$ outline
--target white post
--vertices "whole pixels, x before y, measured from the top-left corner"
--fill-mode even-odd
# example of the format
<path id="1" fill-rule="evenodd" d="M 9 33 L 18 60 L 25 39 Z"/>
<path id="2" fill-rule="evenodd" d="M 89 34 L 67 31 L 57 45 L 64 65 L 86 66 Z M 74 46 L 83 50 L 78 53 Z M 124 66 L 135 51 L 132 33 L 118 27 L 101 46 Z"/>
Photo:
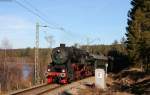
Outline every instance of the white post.
<path id="1" fill-rule="evenodd" d="M 105 70 L 103 69 L 95 69 L 95 85 L 96 87 L 101 89 L 105 89 L 106 87 L 105 74 Z"/>
<path id="2" fill-rule="evenodd" d="M 105 64 L 106 70 L 106 78 L 107 76 L 107 70 L 108 64 Z"/>

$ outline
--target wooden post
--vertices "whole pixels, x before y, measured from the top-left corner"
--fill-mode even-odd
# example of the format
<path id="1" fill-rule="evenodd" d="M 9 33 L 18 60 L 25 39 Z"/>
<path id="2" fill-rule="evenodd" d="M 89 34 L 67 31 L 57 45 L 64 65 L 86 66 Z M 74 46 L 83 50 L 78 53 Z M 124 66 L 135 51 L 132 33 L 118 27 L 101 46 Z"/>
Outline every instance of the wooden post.
<path id="1" fill-rule="evenodd" d="M 2 94 L 1 83 L 0 84 L 0 95 Z"/>

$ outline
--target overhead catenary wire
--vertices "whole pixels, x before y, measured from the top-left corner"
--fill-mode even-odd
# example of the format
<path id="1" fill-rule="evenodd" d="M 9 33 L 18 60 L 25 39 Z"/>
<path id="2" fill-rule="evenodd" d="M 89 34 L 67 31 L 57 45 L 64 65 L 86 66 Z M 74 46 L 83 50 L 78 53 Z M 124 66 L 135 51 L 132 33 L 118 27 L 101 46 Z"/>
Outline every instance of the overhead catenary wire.
<path id="1" fill-rule="evenodd" d="M 23 2 L 30 6 L 33 10 L 34 8 L 34 12 L 35 11 L 41 15 L 45 17 L 48 17 L 46 15 L 37 8 L 31 4 L 31 3 L 26 0 L 23 0 Z M 50 45 L 51 47 L 53 42 L 54 44 L 53 36 L 48 35 L 47 31 L 42 31 L 44 32 L 46 36 L 45 35 L 45 39 Z M 55 26 L 52 27 L 55 27 L 60 30 L 62 30 L 59 26 L 59 28 Z M 48 21 L 47 20 L 47 22 L 48 22 Z M 47 27 L 47 26 L 46 25 L 46 27 Z M 49 26 L 48 25 L 48 27 L 49 27 Z"/>
<path id="2" fill-rule="evenodd" d="M 49 23 L 49 21 L 42 16 L 41 16 L 41 13 L 42 15 L 46 15 L 42 13 L 39 9 L 35 8 L 32 4 L 25 0 L 22 1 L 26 2 L 26 4 L 28 4 L 31 7 L 32 7 L 33 9 L 31 9 L 29 7 L 25 6 L 25 5 L 18 1 L 17 0 L 13 0 L 17 4 L 25 9 L 29 12 L 36 16 L 39 17 L 42 21 L 46 22 L 48 25 L 49 28 L 51 28 L 51 29 L 57 29 L 57 30 L 65 31 L 65 29 L 63 27 L 52 26 L 52 24 Z M 33 10 L 34 9 L 34 10 Z"/>
<path id="3" fill-rule="evenodd" d="M 27 0 L 23 0 L 23 2 L 24 2 L 34 9 L 35 11 L 45 16 L 46 16 L 46 15 L 34 6 L 29 2 Z"/>
<path id="4" fill-rule="evenodd" d="M 22 1 L 29 5 L 32 9 L 35 9 L 33 10 L 37 12 L 35 13 L 37 13 L 45 17 L 46 17 L 46 15 L 34 6 L 29 2 L 26 0 L 24 0 Z M 43 19 L 46 20 L 47 23 L 49 23 L 45 18 Z M 43 17 L 42 16 L 42 18 L 43 18 Z"/>
<path id="5" fill-rule="evenodd" d="M 39 9 L 34 6 L 32 5 L 34 4 L 32 4 L 26 0 L 21 1 L 17 0 L 13 0 L 14 2 L 20 6 L 25 9 L 29 12 L 41 19 L 42 21 L 46 22 L 47 25 L 46 26 L 50 29 L 54 30 L 58 30 L 68 34 L 72 36 L 73 35 L 74 36 L 68 29 L 67 31 L 64 27 L 57 25 L 59 24 L 54 24 L 54 25 L 49 23 L 49 22 L 46 18 L 45 14 L 39 10 Z M 46 36 L 45 38 L 48 43 L 49 41 L 48 42 L 49 38 L 52 38 L 50 36 Z M 45 34 L 47 35 L 46 32 Z"/>

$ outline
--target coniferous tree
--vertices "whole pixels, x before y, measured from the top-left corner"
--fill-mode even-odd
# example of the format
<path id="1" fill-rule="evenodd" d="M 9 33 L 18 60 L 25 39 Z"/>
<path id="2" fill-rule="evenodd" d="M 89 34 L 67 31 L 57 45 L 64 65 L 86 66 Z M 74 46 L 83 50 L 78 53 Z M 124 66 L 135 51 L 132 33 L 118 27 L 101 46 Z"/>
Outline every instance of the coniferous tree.
<path id="1" fill-rule="evenodd" d="M 150 51 L 148 51 L 148 50 L 150 46 L 150 0 L 132 0 L 131 2 L 132 8 L 128 13 L 128 25 L 126 29 L 127 29 L 127 34 L 126 32 L 127 39 L 126 44 L 127 42 L 127 47 L 128 53 L 132 62 L 135 63 L 143 63 L 145 59 L 142 59 L 146 57 L 140 57 L 143 56 L 149 57 L 150 55 L 148 55 Z M 147 54 L 143 53 L 146 52 L 147 52 Z M 144 52 L 143 51 L 144 49 Z"/>

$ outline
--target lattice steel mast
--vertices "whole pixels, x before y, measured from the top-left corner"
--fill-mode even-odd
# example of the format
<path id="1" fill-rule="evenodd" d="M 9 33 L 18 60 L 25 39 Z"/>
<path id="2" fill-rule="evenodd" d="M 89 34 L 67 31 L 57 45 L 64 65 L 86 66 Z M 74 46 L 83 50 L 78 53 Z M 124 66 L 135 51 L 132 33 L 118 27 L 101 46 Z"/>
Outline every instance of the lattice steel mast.
<path id="1" fill-rule="evenodd" d="M 39 23 L 36 23 L 36 33 L 35 46 L 35 70 L 34 74 L 35 72 L 35 78 L 34 76 L 35 80 L 35 84 L 39 82 Z"/>

